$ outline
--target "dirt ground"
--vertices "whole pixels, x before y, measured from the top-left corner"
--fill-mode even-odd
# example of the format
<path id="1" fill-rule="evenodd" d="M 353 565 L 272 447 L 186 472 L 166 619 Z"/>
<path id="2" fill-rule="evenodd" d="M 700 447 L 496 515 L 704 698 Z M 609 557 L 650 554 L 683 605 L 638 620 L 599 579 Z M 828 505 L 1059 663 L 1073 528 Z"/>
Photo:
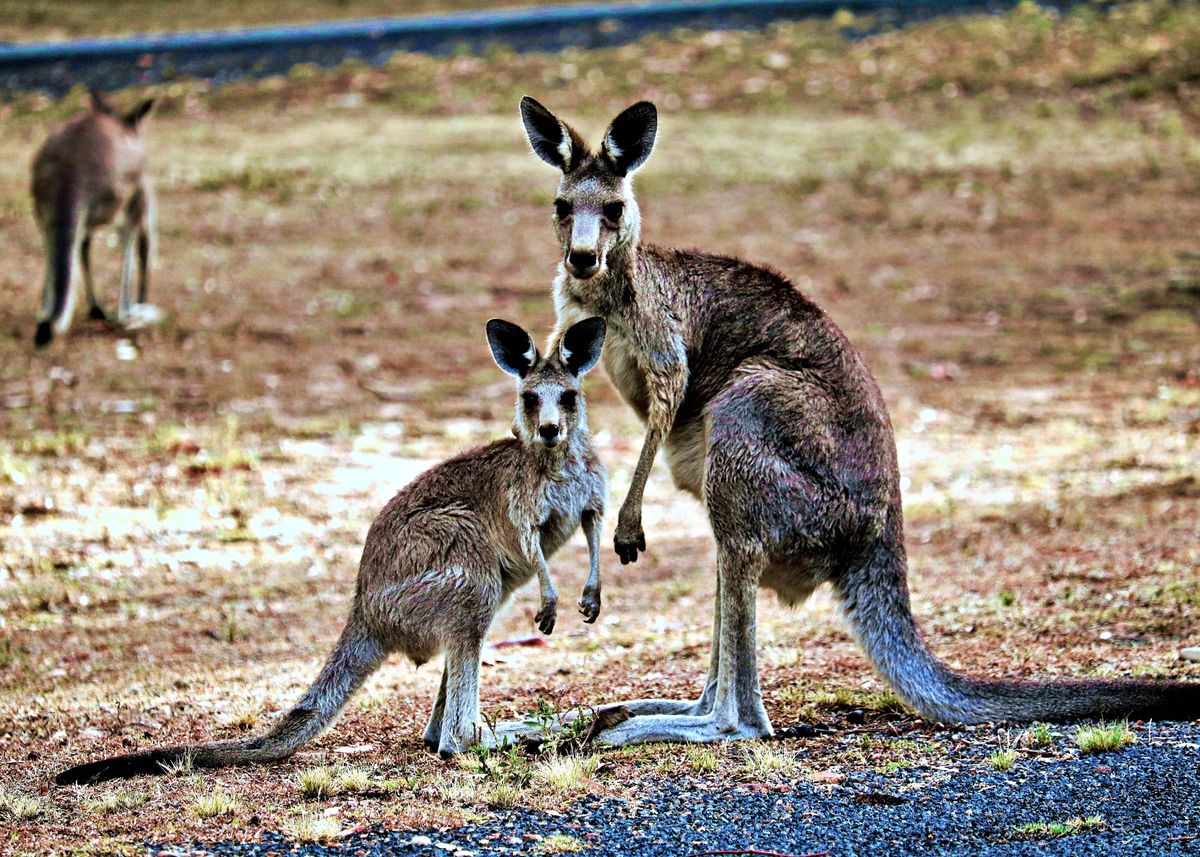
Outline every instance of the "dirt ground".
<path id="1" fill-rule="evenodd" d="M 642 94 L 663 106 L 658 149 L 637 180 L 646 240 L 731 253 L 783 270 L 842 325 L 876 373 L 894 416 L 904 477 L 914 609 L 934 648 L 956 668 L 998 676 L 1200 675 L 1177 652 L 1200 641 L 1200 150 L 1196 88 L 1196 5 L 1117 7 L 1118 19 L 1060 21 L 1028 9 L 1007 18 L 936 23 L 849 44 L 826 25 L 796 25 L 761 34 L 679 34 L 597 54 L 400 59 L 383 69 L 307 73 L 214 91 L 192 84 L 171 86 L 150 131 L 162 240 L 151 298 L 169 313 L 160 328 L 134 339 L 85 319 L 46 352 L 31 349 L 43 265 L 26 194 L 28 160 L 51 124 L 83 102 L 28 98 L 0 107 L 0 233 L 0 787 L 35 803 L 31 819 L 4 822 L 0 852 L 136 850 L 137 842 L 256 838 L 316 812 L 348 831 L 366 824 L 452 826 L 485 811 L 468 792 L 449 789 L 468 775 L 423 753 L 420 738 L 439 672 L 395 661 L 373 678 L 336 727 L 291 762 L 267 769 L 168 776 L 122 788 L 56 789 L 49 781 L 65 765 L 106 753 L 257 730 L 306 686 L 341 628 L 366 527 L 386 499 L 422 468 L 457 449 L 507 433 L 513 387 L 488 358 L 482 324 L 495 315 L 547 332 L 556 249 L 548 222 L 556 177 L 527 151 L 514 97 L 527 90 L 596 137 L 616 108 Z M 524 715 L 545 699 L 565 707 L 643 695 L 694 695 L 707 662 L 714 554 L 699 504 L 675 491 L 660 461 L 646 494 L 647 557 L 625 568 L 607 553 L 604 614 L 593 628 L 564 608 L 552 638 L 488 650 L 483 676 L 484 709 L 500 719 Z M 763 685 L 776 728 L 822 722 L 868 739 L 794 741 L 804 776 L 833 778 L 852 766 L 905 764 L 930 728 L 893 709 L 823 593 L 797 612 L 760 599 Z M 614 518 L 641 440 L 637 422 L 599 373 L 587 385 L 593 431 L 610 471 Z M 677 747 L 610 753 L 582 789 L 622 795 L 680 762 Z M 300 792 L 298 772 L 328 762 L 366 769 L 372 785 L 314 803 Z M 586 551 L 580 536 L 550 563 L 565 604 L 585 579 Z M 522 592 L 492 633 L 496 642 L 534 637 L 535 591 Z M 983 761 L 1017 734 L 1002 726 L 974 731 L 960 752 Z M 230 813 L 201 819 L 195 803 L 216 787 L 233 799 Z M 741 749 L 715 754 L 731 778 L 749 778 Z M 115 298 L 116 252 L 101 245 L 101 277 Z M 529 788 L 517 802 L 552 807 L 562 794 Z M 937 61 L 949 31 L 962 44 Z M 911 729 L 918 744 L 883 741 Z"/>

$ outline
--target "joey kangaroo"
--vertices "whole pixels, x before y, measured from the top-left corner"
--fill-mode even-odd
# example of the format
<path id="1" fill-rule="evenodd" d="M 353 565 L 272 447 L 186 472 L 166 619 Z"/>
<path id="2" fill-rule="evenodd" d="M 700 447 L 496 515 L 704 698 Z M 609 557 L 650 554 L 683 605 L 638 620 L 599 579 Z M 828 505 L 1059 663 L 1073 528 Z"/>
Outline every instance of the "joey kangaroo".
<path id="1" fill-rule="evenodd" d="M 647 549 L 641 522 L 642 490 L 661 446 L 676 484 L 703 501 L 717 543 L 717 589 L 711 660 L 703 693 L 697 701 L 641 700 L 625 704 L 633 717 L 599 735 L 613 745 L 650 741 L 698 742 L 767 736 L 773 731 L 762 702 L 756 660 L 756 590 L 765 586 L 790 605 L 804 601 L 822 582 L 830 581 L 851 628 L 877 671 L 914 710 L 934 721 L 1059 720 L 1109 715 L 1186 719 L 1200 717 L 1200 684 L 1156 681 L 997 681 L 955 674 L 930 652 L 910 613 L 897 456 L 883 395 L 859 353 L 829 317 L 781 275 L 737 259 L 643 244 L 630 177 L 650 156 L 657 132 L 657 109 L 647 101 L 635 104 L 612 120 L 597 151 L 540 103 L 526 96 L 519 107 L 533 152 L 561 172 L 553 220 L 563 254 L 554 290 L 559 337 L 580 317 L 601 316 L 609 323 L 604 363 L 615 387 L 647 425 L 644 445 L 616 526 L 615 549 L 625 564 Z"/>
<path id="2" fill-rule="evenodd" d="M 481 734 L 478 723 L 480 654 L 483 640 L 499 609 L 515 590 L 537 576 L 542 600 L 535 620 L 546 635 L 555 625 L 558 598 L 545 561 L 582 525 L 590 551 L 590 571 L 578 607 L 588 623 L 595 622 L 601 607 L 599 543 L 606 493 L 606 474 L 591 445 L 580 379 L 599 359 L 605 334 L 605 321 L 594 317 L 571 326 L 546 358 L 539 355 L 529 334 L 516 325 L 496 319 L 488 321 L 487 334 L 493 357 L 504 371 L 519 378 L 513 438 L 493 442 L 443 462 L 418 477 L 387 504 L 369 529 L 361 561 L 356 592 L 344 631 L 315 682 L 269 732 L 258 737 L 139 752 L 76 766 L 57 775 L 58 784 L 85 783 L 162 771 L 162 766 L 190 756 L 196 766 L 213 768 L 286 759 L 328 727 L 357 688 L 393 652 L 401 652 L 419 665 L 444 651 L 446 667 L 423 741 L 445 759 L 477 742 L 517 737 L 522 728 L 517 724 Z"/>
<path id="3" fill-rule="evenodd" d="M 35 215 L 43 237 L 46 259 L 42 306 L 35 337 L 35 345 L 47 346 L 55 334 L 64 334 L 71 324 L 76 294 L 73 284 L 73 268 L 77 257 L 84 275 L 92 319 L 107 319 L 97 300 L 90 265 L 91 236 L 96 228 L 114 223 L 120 239 L 122 256 L 121 286 L 116 321 L 123 325 L 143 314 L 151 322 L 156 314 L 146 303 L 150 263 L 155 239 L 155 206 L 152 188 L 144 172 L 146 156 L 142 131 L 143 122 L 154 106 L 155 99 L 146 99 L 129 112 L 121 115 L 100 93 L 92 90 L 90 109 L 59 128 L 43 144 L 33 160 L 31 188 Z M 132 302 L 135 243 L 138 272 L 138 304 Z"/>

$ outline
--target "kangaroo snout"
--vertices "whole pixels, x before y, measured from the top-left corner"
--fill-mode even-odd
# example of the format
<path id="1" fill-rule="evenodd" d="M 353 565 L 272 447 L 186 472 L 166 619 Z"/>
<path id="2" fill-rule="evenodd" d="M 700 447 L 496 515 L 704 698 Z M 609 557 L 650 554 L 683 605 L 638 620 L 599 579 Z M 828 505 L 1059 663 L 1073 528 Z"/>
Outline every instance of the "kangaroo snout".
<path id="1" fill-rule="evenodd" d="M 599 267 L 597 254 L 593 251 L 572 249 L 567 256 L 566 265 L 570 273 L 577 278 L 586 279 L 597 273 Z"/>
<path id="2" fill-rule="evenodd" d="M 548 446 L 552 446 L 556 444 L 559 436 L 559 426 L 553 423 L 539 425 L 538 432 L 539 437 L 544 444 Z"/>

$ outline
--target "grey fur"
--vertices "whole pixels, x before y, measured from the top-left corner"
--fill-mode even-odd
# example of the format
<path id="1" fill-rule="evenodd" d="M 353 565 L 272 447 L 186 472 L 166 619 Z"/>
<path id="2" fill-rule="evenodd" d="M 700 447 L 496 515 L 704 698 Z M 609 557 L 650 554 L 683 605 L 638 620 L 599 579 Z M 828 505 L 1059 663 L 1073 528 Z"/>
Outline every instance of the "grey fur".
<path id="1" fill-rule="evenodd" d="M 590 572 L 578 607 L 589 624 L 600 612 L 599 538 L 606 497 L 606 474 L 591 445 L 580 381 L 582 370 L 554 349 L 544 359 L 534 354 L 518 383 L 514 427 L 517 436 L 476 448 L 431 468 L 399 492 L 379 514 L 366 537 L 354 600 L 345 630 L 316 681 L 268 734 L 248 741 L 228 741 L 131 754 L 74 767 L 57 776 L 59 784 L 89 782 L 160 771 L 162 765 L 189 754 L 197 767 L 219 767 L 284 759 L 330 726 L 356 688 L 393 652 L 401 652 L 419 665 L 444 652 L 445 668 L 424 740 L 445 758 L 475 744 L 515 736 L 522 728 L 515 725 L 484 733 L 479 724 L 479 670 L 481 645 L 498 611 L 514 591 L 537 576 L 542 600 L 535 621 L 545 634 L 553 632 L 558 600 L 546 561 L 582 523 L 590 550 Z M 516 337 L 533 352 L 532 340 L 517 326 L 495 320 L 488 324 L 489 342 L 506 372 L 511 370 L 503 337 Z M 606 330 L 602 320 L 585 320 L 565 334 L 581 352 L 600 352 Z"/>
<path id="2" fill-rule="evenodd" d="M 65 333 L 71 324 L 76 296 L 73 269 L 78 259 L 85 281 L 92 319 L 107 319 L 97 299 L 90 266 L 91 235 L 100 226 L 115 224 L 121 243 L 122 263 L 120 293 L 116 321 L 126 325 L 131 315 L 135 264 L 137 268 L 139 304 L 145 306 L 156 235 L 154 191 L 145 172 L 146 154 L 142 132 L 143 121 L 154 106 L 154 99 L 147 99 L 122 116 L 97 92 L 92 91 L 90 108 L 51 134 L 34 156 L 31 187 L 35 215 L 44 240 L 46 263 L 42 305 L 34 344 L 41 346 L 49 344 L 55 334 Z"/>
<path id="3" fill-rule="evenodd" d="M 770 735 L 758 681 L 755 605 L 757 587 L 773 589 L 785 603 L 800 603 L 825 581 L 831 583 L 855 634 L 873 664 L 903 700 L 927 718 L 946 721 L 1051 720 L 1118 714 L 1191 718 L 1200 715 L 1200 684 L 1138 681 L 1034 682 L 983 681 L 954 674 L 930 653 L 913 620 L 908 599 L 899 476 L 892 430 L 882 395 L 860 355 L 830 318 L 778 273 L 737 259 L 643 244 L 630 175 L 648 155 L 658 126 L 653 107 L 642 102 L 616 118 L 593 154 L 574 130 L 528 96 L 520 105 L 536 153 L 561 171 L 553 219 L 563 255 L 553 292 L 559 323 L 552 344 L 579 318 L 601 316 L 609 323 L 604 363 L 614 385 L 647 425 L 643 448 L 617 522 L 614 545 L 624 564 L 646 549 L 641 510 L 645 482 L 661 447 L 677 486 L 697 496 L 706 506 L 718 550 L 712 660 L 699 701 L 641 700 L 626 704 L 634 717 L 601 734 L 611 745 L 658 740 L 703 741 Z M 632 163 L 613 158 L 616 149 L 638 148 Z"/>

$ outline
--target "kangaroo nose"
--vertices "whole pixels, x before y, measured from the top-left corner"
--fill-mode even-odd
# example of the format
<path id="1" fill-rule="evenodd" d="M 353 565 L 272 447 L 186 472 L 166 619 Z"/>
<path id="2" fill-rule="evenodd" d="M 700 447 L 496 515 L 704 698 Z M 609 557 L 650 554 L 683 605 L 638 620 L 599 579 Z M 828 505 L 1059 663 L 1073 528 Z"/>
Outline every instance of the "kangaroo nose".
<path id="1" fill-rule="evenodd" d="M 578 251 L 572 250 L 569 255 L 569 261 L 572 267 L 581 271 L 588 270 L 595 266 L 597 259 L 595 252 L 586 251 Z"/>
<path id="2" fill-rule="evenodd" d="M 539 434 L 543 439 L 548 441 L 557 438 L 559 431 L 557 424 L 542 424 L 538 430 Z"/>

